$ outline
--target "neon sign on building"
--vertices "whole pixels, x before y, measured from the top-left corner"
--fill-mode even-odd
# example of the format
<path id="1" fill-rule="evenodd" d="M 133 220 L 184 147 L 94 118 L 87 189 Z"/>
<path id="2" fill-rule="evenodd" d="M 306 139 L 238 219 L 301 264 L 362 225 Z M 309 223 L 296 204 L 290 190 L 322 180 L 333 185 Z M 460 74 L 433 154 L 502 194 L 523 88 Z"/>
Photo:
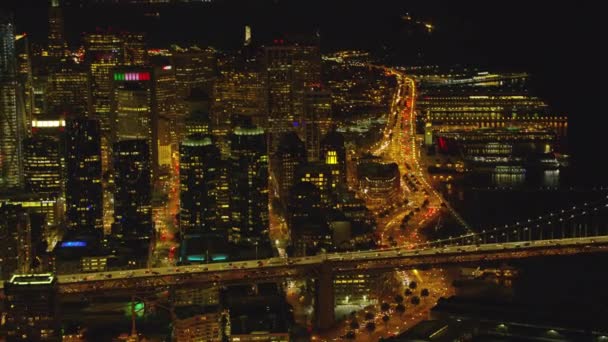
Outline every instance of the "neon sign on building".
<path id="1" fill-rule="evenodd" d="M 117 81 L 147 81 L 151 79 L 150 77 L 150 73 L 148 72 L 129 72 L 127 73 L 114 73 L 114 80 Z"/>

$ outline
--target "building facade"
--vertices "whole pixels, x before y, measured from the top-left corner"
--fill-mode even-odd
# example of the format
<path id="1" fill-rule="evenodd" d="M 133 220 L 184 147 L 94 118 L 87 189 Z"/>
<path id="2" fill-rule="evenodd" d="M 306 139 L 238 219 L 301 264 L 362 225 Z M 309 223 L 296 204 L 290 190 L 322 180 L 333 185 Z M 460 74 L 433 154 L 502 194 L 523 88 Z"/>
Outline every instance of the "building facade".
<path id="1" fill-rule="evenodd" d="M 23 115 L 23 109 L 20 105 L 18 87 L 16 54 L 15 45 L 15 28 L 10 15 L 0 11 L 0 188 L 6 188 L 19 187 L 23 184 L 22 141 L 25 137 L 25 119 Z"/>
<path id="2" fill-rule="evenodd" d="M 16 274 L 4 283 L 5 299 L 5 305 L 8 309 L 6 313 L 6 320 L 2 329 L 5 333 L 9 341 L 57 341 L 60 337 L 60 324 L 58 314 L 58 299 L 57 278 L 51 274 L 46 273 L 42 274 Z"/>
<path id="3" fill-rule="evenodd" d="M 231 136 L 231 168 L 230 172 L 231 192 L 231 215 L 232 227 L 230 237 L 232 241 L 249 241 L 264 240 L 268 238 L 268 158 L 266 146 L 266 136 L 263 129 L 253 126 L 243 126 L 235 128 Z"/>
<path id="4" fill-rule="evenodd" d="M 135 237 L 150 237 L 153 231 L 151 199 L 152 195 L 151 169 L 150 153 L 147 141 L 140 138 L 140 140 L 125 140 L 115 143 L 113 148 L 115 193 L 114 194 L 114 216 L 115 232 L 124 236 Z"/>
<path id="5" fill-rule="evenodd" d="M 67 124 L 67 152 L 66 171 L 67 176 L 66 189 L 66 197 L 68 226 L 72 229 L 89 229 L 101 231 L 103 227 L 102 185 L 101 148 L 101 129 L 99 121 L 92 119 L 72 119 Z"/>

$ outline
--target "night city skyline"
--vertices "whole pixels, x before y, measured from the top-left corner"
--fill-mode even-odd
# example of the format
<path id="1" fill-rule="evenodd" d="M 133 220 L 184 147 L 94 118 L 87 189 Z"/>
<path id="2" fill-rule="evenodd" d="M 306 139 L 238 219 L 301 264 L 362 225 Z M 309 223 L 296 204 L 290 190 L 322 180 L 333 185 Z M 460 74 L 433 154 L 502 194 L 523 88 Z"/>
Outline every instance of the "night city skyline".
<path id="1" fill-rule="evenodd" d="M 600 9 L 585 3 L 409 1 L 165 0 L 5 0 L 0 9 L 0 341 L 608 341 L 608 293 L 604 289 L 608 242 L 608 165 L 602 156 L 604 67 Z"/>

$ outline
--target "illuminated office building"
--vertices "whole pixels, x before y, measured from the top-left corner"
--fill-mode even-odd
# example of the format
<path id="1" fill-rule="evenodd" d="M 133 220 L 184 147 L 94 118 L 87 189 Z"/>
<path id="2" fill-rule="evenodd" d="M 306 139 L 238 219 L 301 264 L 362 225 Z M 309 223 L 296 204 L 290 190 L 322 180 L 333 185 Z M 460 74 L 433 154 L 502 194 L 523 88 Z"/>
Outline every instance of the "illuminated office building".
<path id="1" fill-rule="evenodd" d="M 217 204 L 218 184 L 220 168 L 220 155 L 219 150 L 214 144 L 210 136 L 193 135 L 186 138 L 180 145 L 180 228 L 184 234 L 220 232 L 218 225 L 219 221 Z"/>
<path id="2" fill-rule="evenodd" d="M 32 65 L 32 51 L 28 35 L 24 33 L 16 36 L 15 46 L 17 55 L 17 72 L 19 89 L 19 93 L 22 97 L 21 102 L 23 105 L 23 116 L 27 127 L 32 117 L 34 106 L 34 81 Z"/>
<path id="3" fill-rule="evenodd" d="M 280 134 L 294 129 L 299 129 L 300 121 L 304 116 L 304 94 L 306 86 L 312 86 L 320 84 L 321 72 L 321 61 L 318 41 L 311 44 L 300 44 L 286 42 L 282 39 L 276 39 L 273 45 L 264 47 L 264 75 L 266 87 L 266 108 L 268 112 L 268 125 L 270 132 L 270 153 L 273 154 L 278 146 Z"/>
<path id="4" fill-rule="evenodd" d="M 331 238 L 331 233 L 324 216 L 322 213 L 321 194 L 318 187 L 311 182 L 305 181 L 294 183 L 290 191 L 290 197 L 287 207 L 287 222 L 291 236 L 291 256 L 296 256 L 315 255 L 319 247 L 325 247 L 329 246 Z"/>
<path id="5" fill-rule="evenodd" d="M 198 88 L 203 89 L 208 93 L 210 93 L 217 74 L 217 61 L 216 52 L 211 48 L 204 49 L 194 46 L 187 48 L 182 48 L 178 46 L 174 46 L 172 50 L 171 59 L 171 64 L 173 68 L 177 86 L 177 93 L 180 99 L 184 99 L 188 97 L 193 89 Z"/>
<path id="6" fill-rule="evenodd" d="M 129 67 L 113 68 L 112 83 L 112 114 L 114 118 L 114 142 L 129 139 L 145 139 L 150 146 L 152 161 L 153 179 L 158 178 L 160 166 L 171 164 L 170 119 L 174 112 L 175 98 L 174 78 L 169 68 Z"/>
<path id="7" fill-rule="evenodd" d="M 266 136 L 263 129 L 252 125 L 237 126 L 231 136 L 231 152 L 230 156 L 231 166 L 230 174 L 231 190 L 232 231 L 230 236 L 233 241 L 246 241 L 253 242 L 268 239 L 268 158 L 266 144 Z"/>
<path id="8" fill-rule="evenodd" d="M 211 117 L 213 134 L 219 137 L 226 137 L 231 127 L 235 125 L 234 120 L 237 116 L 250 117 L 253 123 L 261 127 L 266 127 L 266 123 L 264 97 L 264 81 L 257 67 L 248 62 L 239 60 L 235 61 L 231 60 L 223 65 L 220 69 L 219 76 L 214 85 L 213 92 L 213 100 L 211 108 Z"/>
<path id="9" fill-rule="evenodd" d="M 294 115 L 293 102 L 293 98 L 295 94 L 293 75 L 293 49 L 289 46 L 269 46 L 264 49 L 265 55 L 265 77 L 267 92 L 266 96 L 268 115 L 268 126 L 270 138 L 270 153 L 272 156 L 278 145 L 278 136 L 293 129 L 295 120 L 298 117 Z"/>
<path id="10" fill-rule="evenodd" d="M 176 80 L 171 66 L 154 67 L 154 98 L 157 109 L 159 122 L 157 123 L 158 131 L 156 141 L 158 152 L 158 163 L 159 167 L 169 168 L 171 164 L 172 144 L 177 152 L 178 144 L 183 136 L 183 124 L 184 119 L 183 114 L 178 107 L 178 103 L 176 93 Z"/>
<path id="11" fill-rule="evenodd" d="M 346 186 L 347 182 L 346 165 L 347 159 L 344 136 L 340 133 L 336 131 L 335 127 L 321 140 L 320 147 L 320 161 L 326 164 L 331 169 L 332 189 L 337 189 L 343 186 Z"/>
<path id="12" fill-rule="evenodd" d="M 195 111 L 190 113 L 190 115 L 186 118 L 185 123 L 185 135 L 187 136 L 195 134 L 204 134 L 202 135 L 210 134 L 210 123 L 209 116 L 208 112 L 200 111 Z"/>
<path id="13" fill-rule="evenodd" d="M 296 181 L 303 182 L 309 182 L 315 185 L 319 189 L 321 205 L 326 208 L 330 208 L 333 202 L 332 187 L 332 176 L 330 167 L 323 162 L 311 162 L 301 165 L 296 171 Z"/>
<path id="14" fill-rule="evenodd" d="M 85 63 L 90 67 L 93 110 L 96 117 L 100 120 L 101 126 L 103 132 L 109 132 L 111 128 L 110 106 L 111 102 L 112 84 L 111 72 L 113 68 L 124 63 L 124 43 L 122 38 L 117 34 L 110 32 L 100 32 L 98 33 L 89 33 L 84 36 L 85 48 Z"/>
<path id="15" fill-rule="evenodd" d="M 396 163 L 385 163 L 370 161 L 363 161 L 357 165 L 357 172 L 360 190 L 364 196 L 370 208 L 378 208 L 384 205 L 389 205 L 397 202 L 400 194 L 400 176 L 398 167 Z"/>
<path id="16" fill-rule="evenodd" d="M 88 71 L 75 65 L 69 65 L 63 62 L 48 74 L 45 92 L 47 113 L 53 115 L 64 113 L 67 118 L 83 117 L 92 114 L 91 82 Z"/>
<path id="17" fill-rule="evenodd" d="M 49 24 L 48 31 L 48 53 L 50 57 L 60 58 L 66 56 L 67 44 L 65 39 L 63 10 L 60 5 L 60 0 L 51 0 L 48 15 Z"/>
<path id="18" fill-rule="evenodd" d="M 296 177 L 296 170 L 302 165 L 306 163 L 306 150 L 304 144 L 295 132 L 287 132 L 281 137 L 281 141 L 274 157 L 276 160 L 275 165 L 277 166 L 273 170 L 273 174 L 278 184 L 279 195 L 283 203 L 287 204 L 291 187 L 297 182 Z"/>
<path id="19" fill-rule="evenodd" d="M 318 36 L 312 38 L 300 39 L 300 42 L 293 44 L 293 57 L 292 61 L 293 73 L 293 88 L 294 92 L 293 105 L 293 113 L 295 117 L 295 121 L 300 121 L 300 127 L 302 127 L 301 119 L 305 117 L 306 105 L 306 94 L 310 88 L 314 88 L 318 89 L 321 84 L 321 57 Z M 324 117 L 332 113 L 327 114 L 327 107 L 330 103 L 329 94 L 325 93 L 319 93 L 312 96 L 311 100 L 315 107 L 322 107 L 314 109 L 318 112 L 320 117 Z M 325 119 L 321 119 L 321 129 Z"/>
<path id="20" fill-rule="evenodd" d="M 0 120 L 0 188 L 20 187 L 23 183 L 22 147 L 21 143 L 25 136 L 25 120 L 19 99 L 15 45 L 15 40 L 14 25 L 10 15 L 0 12 L 0 113 L 2 113 Z"/>
<path id="21" fill-rule="evenodd" d="M 31 106 L 32 106 L 30 110 L 32 119 L 39 115 L 46 113 L 46 102 L 47 100 L 46 95 L 46 91 L 48 75 L 46 74 L 34 74 L 32 78 L 32 93 Z"/>
<path id="22" fill-rule="evenodd" d="M 67 214 L 68 226 L 73 230 L 84 230 L 101 231 L 103 226 L 102 188 L 101 179 L 102 175 L 101 162 L 101 130 L 99 121 L 85 118 L 69 120 L 66 128 L 67 134 L 67 156 L 66 167 L 67 171 L 66 194 Z"/>
<path id="23" fill-rule="evenodd" d="M 217 74 L 217 62 L 216 51 L 211 48 L 201 48 L 194 46 L 187 48 L 182 48 L 178 46 L 172 46 L 170 60 L 173 75 L 175 79 L 175 94 L 178 99 L 174 114 L 171 118 L 172 136 L 172 144 L 175 148 L 184 137 L 193 133 L 189 132 L 185 132 L 184 121 L 193 110 L 191 107 L 202 105 L 205 111 L 209 112 L 209 99 Z"/>
<path id="24" fill-rule="evenodd" d="M 111 168 L 110 152 L 113 141 L 113 136 L 111 109 L 112 79 L 111 72 L 113 68 L 124 63 L 124 43 L 121 37 L 117 33 L 99 31 L 95 33 L 88 33 L 84 35 L 85 57 L 85 64 L 90 70 L 91 97 L 92 111 L 93 117 L 99 120 L 101 127 L 101 133 L 102 165 L 104 172 Z"/>
<path id="25" fill-rule="evenodd" d="M 383 282 L 383 277 L 375 274 L 362 273 L 358 274 L 355 273 L 351 274 L 341 274 L 336 276 L 333 281 L 333 285 L 335 302 L 338 305 L 369 305 L 369 303 L 374 303 L 378 301 L 378 293 L 381 293 Z"/>
<path id="26" fill-rule="evenodd" d="M 150 237 L 153 230 L 151 204 L 152 190 L 150 160 L 150 150 L 146 140 L 125 140 L 115 143 L 113 147 L 114 173 L 114 184 L 115 188 L 114 199 L 114 232 L 129 237 Z"/>
<path id="27" fill-rule="evenodd" d="M 146 46 L 146 38 L 145 34 L 141 33 L 134 33 L 128 32 L 121 35 L 122 40 L 123 38 L 124 44 L 124 65 L 131 65 L 140 66 L 148 64 L 148 56 Z"/>
<path id="28" fill-rule="evenodd" d="M 156 117 L 158 114 L 153 102 L 154 92 L 153 73 L 150 68 L 128 68 L 117 68 L 113 70 L 112 93 L 112 110 L 115 121 L 113 127 L 116 141 L 131 139 L 145 139 L 150 145 L 153 140 L 153 121 L 157 121 Z"/>
<path id="29" fill-rule="evenodd" d="M 7 204 L 0 204 L 0 274 L 3 279 L 8 279 L 14 273 L 22 273 L 30 271 L 31 257 L 31 228 L 29 216 L 21 205 Z"/>
<path id="30" fill-rule="evenodd" d="M 45 136 L 49 136 L 57 138 L 61 140 L 65 134 L 66 122 L 65 117 L 63 113 L 58 115 L 40 115 L 33 119 L 30 124 L 31 126 L 31 134 L 34 136 L 38 135 Z"/>
<path id="31" fill-rule="evenodd" d="M 218 224 L 222 227 L 230 227 L 231 219 L 231 191 L 230 187 L 231 181 L 230 177 L 231 165 L 230 160 L 221 160 L 218 167 L 217 179 L 216 190 L 217 188 L 216 197 L 216 205 L 219 222 Z"/>
<path id="32" fill-rule="evenodd" d="M 25 139 L 23 143 L 24 155 L 24 180 L 26 191 L 37 193 L 47 193 L 54 194 L 59 197 L 63 197 L 63 156 L 60 149 L 60 143 L 58 139 L 54 137 L 41 135 L 36 135 Z"/>
<path id="33" fill-rule="evenodd" d="M 9 280 L 4 282 L 6 315 L 2 329 L 8 341 L 56 341 L 60 339 L 60 330 L 61 326 L 58 314 L 58 290 L 56 277 L 48 272 L 43 274 L 15 274 Z"/>
<path id="34" fill-rule="evenodd" d="M 173 324 L 173 335 L 176 340 L 185 342 L 206 341 L 214 342 L 221 341 L 224 334 L 221 321 L 225 318 L 229 320 L 229 316 L 227 312 L 221 313 L 219 306 L 211 306 L 190 305 L 186 306 L 180 306 L 176 307 L 176 319 Z M 227 335 L 230 335 L 228 323 L 228 331 Z"/>
<path id="35" fill-rule="evenodd" d="M 175 127 L 174 130 L 177 134 L 172 142 L 172 146 L 179 145 L 179 142 L 183 140 L 184 137 L 194 134 L 211 134 L 210 119 L 210 115 L 209 110 L 211 101 L 209 95 L 203 90 L 199 88 L 191 89 L 190 95 L 184 100 L 178 100 L 176 122 L 172 125 Z"/>
<path id="36" fill-rule="evenodd" d="M 52 193 L 40 193 L 24 192 L 20 189 L 15 191 L 6 193 L 0 196 L 0 206 L 11 205 L 16 206 L 20 206 L 30 214 L 44 215 L 46 226 L 56 226 L 60 224 L 64 221 L 65 211 L 65 200 Z"/>
<path id="37" fill-rule="evenodd" d="M 320 141 L 329 131 L 331 124 L 331 96 L 328 91 L 324 91 L 319 87 L 307 87 L 304 94 L 304 114 L 300 121 L 303 128 L 304 134 L 303 133 L 307 154 L 308 161 L 318 161 L 320 156 Z"/>

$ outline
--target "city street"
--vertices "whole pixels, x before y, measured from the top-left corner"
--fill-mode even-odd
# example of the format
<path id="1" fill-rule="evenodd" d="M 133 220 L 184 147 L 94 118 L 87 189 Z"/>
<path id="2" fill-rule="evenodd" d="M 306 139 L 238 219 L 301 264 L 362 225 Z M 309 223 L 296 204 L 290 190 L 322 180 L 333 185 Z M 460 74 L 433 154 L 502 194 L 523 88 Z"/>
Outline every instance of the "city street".
<path id="1" fill-rule="evenodd" d="M 382 137 L 368 152 L 380 157 L 386 162 L 396 162 L 399 168 L 404 201 L 400 203 L 385 217 L 377 217 L 377 231 L 380 238 L 379 245 L 391 247 L 400 246 L 412 248 L 416 244 L 426 242 L 420 231 L 433 224 L 441 214 L 443 199 L 426 180 L 426 170 L 419 161 L 418 139 L 415 130 L 415 112 L 416 86 L 414 80 L 393 69 L 383 68 L 389 75 L 396 77 L 398 85 L 390 107 L 386 125 Z M 365 310 L 358 311 L 356 321 L 359 322 L 360 328 L 353 330 L 349 325 L 352 319 L 341 322 L 339 326 L 328 332 L 316 336 L 317 339 L 326 341 L 344 338 L 349 331 L 353 331 L 357 341 L 368 341 L 398 334 L 427 317 L 429 311 L 440 297 L 449 295 L 451 290 L 451 281 L 440 268 L 426 272 L 414 270 L 410 272 L 394 272 L 401 286 L 387 291 L 390 295 L 379 298 L 378 303 L 386 302 L 393 304 L 388 314 L 390 318 L 388 322 L 381 321 L 384 314 L 380 314 L 380 304 L 375 305 L 374 332 L 365 329 Z M 412 279 L 421 286 L 429 290 L 429 296 L 417 305 L 406 305 L 406 311 L 402 314 L 395 313 L 394 295 L 402 295 Z M 357 189 L 354 177 L 349 179 L 352 188 Z M 349 169 L 355 169 L 355 160 L 350 160 Z M 410 215 L 406 223 L 402 224 L 406 215 Z M 406 303 L 410 298 L 404 298 Z M 359 157 L 365 153 L 360 153 Z"/>
<path id="2" fill-rule="evenodd" d="M 166 267 L 174 265 L 176 261 L 177 251 L 179 247 L 179 242 L 175 240 L 178 229 L 176 218 L 179 213 L 179 188 L 180 184 L 179 175 L 179 162 L 178 156 L 174 155 L 170 173 L 166 180 L 159 181 L 157 188 L 158 191 L 167 196 L 167 202 L 157 207 L 153 207 L 153 220 L 157 237 L 153 254 L 150 264 L 151 267 Z"/>

